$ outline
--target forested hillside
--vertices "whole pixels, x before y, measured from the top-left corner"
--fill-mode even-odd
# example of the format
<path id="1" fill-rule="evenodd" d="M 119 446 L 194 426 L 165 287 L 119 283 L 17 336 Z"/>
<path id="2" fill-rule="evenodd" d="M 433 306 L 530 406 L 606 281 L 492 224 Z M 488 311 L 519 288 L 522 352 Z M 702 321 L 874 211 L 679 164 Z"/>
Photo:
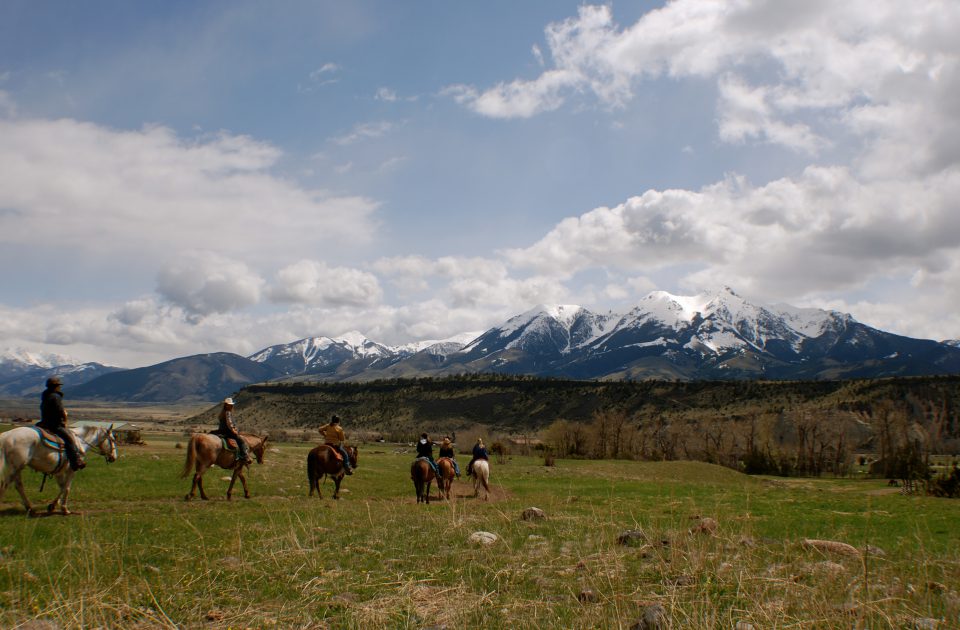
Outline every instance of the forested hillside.
<path id="1" fill-rule="evenodd" d="M 443 433 L 480 429 L 505 436 L 539 436 L 562 455 L 659 459 L 691 458 L 724 463 L 762 458 L 766 464 L 790 460 L 790 466 L 817 471 L 842 467 L 855 450 L 888 455 L 904 444 L 920 443 L 926 451 L 945 453 L 960 452 L 960 376 L 841 381 L 781 382 L 738 381 L 708 382 L 586 382 L 489 375 L 476 375 L 445 378 L 345 383 L 312 383 L 262 384 L 245 387 L 238 393 L 238 416 L 243 426 L 260 430 L 312 431 L 335 413 L 342 415 L 346 430 L 404 440 L 420 432 Z M 216 408 L 192 419 L 199 424 L 215 424 Z"/>

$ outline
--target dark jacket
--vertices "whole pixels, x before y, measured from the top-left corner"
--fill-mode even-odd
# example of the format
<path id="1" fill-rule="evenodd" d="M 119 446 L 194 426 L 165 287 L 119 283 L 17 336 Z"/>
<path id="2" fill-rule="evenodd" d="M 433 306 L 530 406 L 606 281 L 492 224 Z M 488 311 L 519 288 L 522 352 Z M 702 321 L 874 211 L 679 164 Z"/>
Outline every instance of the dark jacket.
<path id="1" fill-rule="evenodd" d="M 447 457 L 452 459 L 455 458 L 455 454 L 454 450 L 452 446 L 448 447 L 443 447 L 441 446 L 438 452 L 438 457 L 441 458 Z"/>
<path id="2" fill-rule="evenodd" d="M 429 440 L 424 441 L 423 439 L 418 440 L 416 448 L 418 457 L 425 457 L 433 461 L 433 453 L 432 449 L 433 445 Z"/>
<path id="3" fill-rule="evenodd" d="M 65 426 L 66 422 L 65 415 L 66 415 L 62 400 L 62 393 L 48 388 L 42 392 L 40 409 L 41 411 L 41 419 L 38 425 L 49 430 L 54 430 L 59 428 Z"/>
<path id="4" fill-rule="evenodd" d="M 217 431 L 217 433 L 222 435 L 236 438 L 240 436 L 236 426 L 233 421 L 232 412 L 225 409 L 222 409 L 219 418 L 219 425 Z"/>
<path id="5" fill-rule="evenodd" d="M 482 459 L 487 460 L 489 459 L 486 447 L 475 445 L 473 449 L 473 460 Z"/>

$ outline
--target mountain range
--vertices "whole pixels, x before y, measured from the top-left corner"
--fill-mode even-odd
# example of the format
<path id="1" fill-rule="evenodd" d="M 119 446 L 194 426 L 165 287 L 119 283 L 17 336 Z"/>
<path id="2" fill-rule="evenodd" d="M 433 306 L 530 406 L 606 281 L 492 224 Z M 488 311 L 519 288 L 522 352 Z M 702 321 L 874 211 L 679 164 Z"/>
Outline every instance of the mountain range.
<path id="1" fill-rule="evenodd" d="M 460 335 L 444 340 L 396 346 L 378 343 L 355 331 L 338 337 L 313 337 L 266 348 L 248 357 L 227 353 L 194 355 L 131 371 L 84 363 L 93 379 L 83 370 L 63 373 L 71 397 L 152 402 L 219 399 L 250 383 L 266 381 L 358 381 L 487 372 L 585 380 L 729 380 L 734 379 L 809 380 L 886 377 L 960 373 L 960 347 L 956 340 L 943 342 L 910 338 L 875 329 L 839 312 L 788 306 L 755 304 L 726 288 L 697 296 L 677 296 L 661 291 L 651 292 L 626 314 L 596 313 L 577 305 L 539 305 L 487 331 Z M 0 359 L 0 393 L 26 396 L 42 389 L 42 368 L 20 373 L 4 354 Z"/>

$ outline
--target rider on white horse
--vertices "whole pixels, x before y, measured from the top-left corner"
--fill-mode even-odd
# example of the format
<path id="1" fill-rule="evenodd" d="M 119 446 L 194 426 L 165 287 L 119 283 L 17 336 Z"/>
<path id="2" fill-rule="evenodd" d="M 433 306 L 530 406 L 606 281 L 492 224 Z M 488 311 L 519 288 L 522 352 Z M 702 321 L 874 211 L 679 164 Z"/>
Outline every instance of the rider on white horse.
<path id="1" fill-rule="evenodd" d="M 468 464 L 467 471 L 467 475 L 470 476 L 473 474 L 473 465 L 478 460 L 489 460 L 489 456 L 487 450 L 484 445 L 482 438 L 478 438 L 472 452 L 472 458 Z"/>
<path id="2" fill-rule="evenodd" d="M 71 431 L 67 429 L 67 413 L 62 402 L 63 394 L 61 388 L 63 383 L 59 377 L 53 376 L 46 381 L 46 389 L 42 392 L 40 409 L 41 413 L 41 419 L 37 426 L 58 436 L 63 440 L 66 453 L 71 469 L 75 471 L 84 468 L 86 464 L 75 441 L 76 435 Z"/>

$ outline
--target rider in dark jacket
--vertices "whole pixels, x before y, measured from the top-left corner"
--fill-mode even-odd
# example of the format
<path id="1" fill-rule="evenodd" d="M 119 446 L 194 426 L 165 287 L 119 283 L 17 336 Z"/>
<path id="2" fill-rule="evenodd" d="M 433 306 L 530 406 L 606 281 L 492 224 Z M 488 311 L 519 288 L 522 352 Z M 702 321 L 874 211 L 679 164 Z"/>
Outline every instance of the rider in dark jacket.
<path id="1" fill-rule="evenodd" d="M 456 476 L 460 478 L 460 472 L 458 464 L 455 458 L 455 452 L 451 441 L 449 437 L 444 437 L 439 449 L 438 456 L 440 458 L 449 458 L 453 464 Z"/>
<path id="2" fill-rule="evenodd" d="M 427 433 L 422 433 L 420 438 L 416 446 L 418 458 L 425 458 L 429 463 L 435 475 L 439 478 L 439 471 L 433 458 L 433 452 L 432 450 L 433 444 L 430 440 Z"/>
<path id="3" fill-rule="evenodd" d="M 46 382 L 46 389 L 42 392 L 40 409 L 41 413 L 41 420 L 36 425 L 60 437 L 63 441 L 69 465 L 74 471 L 82 469 L 86 466 L 76 442 L 76 435 L 67 428 L 67 413 L 62 402 L 63 394 L 61 390 L 62 382 L 59 377 L 51 377 Z"/>
<path id="4" fill-rule="evenodd" d="M 472 469 L 475 461 L 480 459 L 489 460 L 488 453 L 483 443 L 482 438 L 478 438 L 476 445 L 473 447 L 472 458 L 468 464 L 467 471 L 468 476 L 472 475 Z"/>

